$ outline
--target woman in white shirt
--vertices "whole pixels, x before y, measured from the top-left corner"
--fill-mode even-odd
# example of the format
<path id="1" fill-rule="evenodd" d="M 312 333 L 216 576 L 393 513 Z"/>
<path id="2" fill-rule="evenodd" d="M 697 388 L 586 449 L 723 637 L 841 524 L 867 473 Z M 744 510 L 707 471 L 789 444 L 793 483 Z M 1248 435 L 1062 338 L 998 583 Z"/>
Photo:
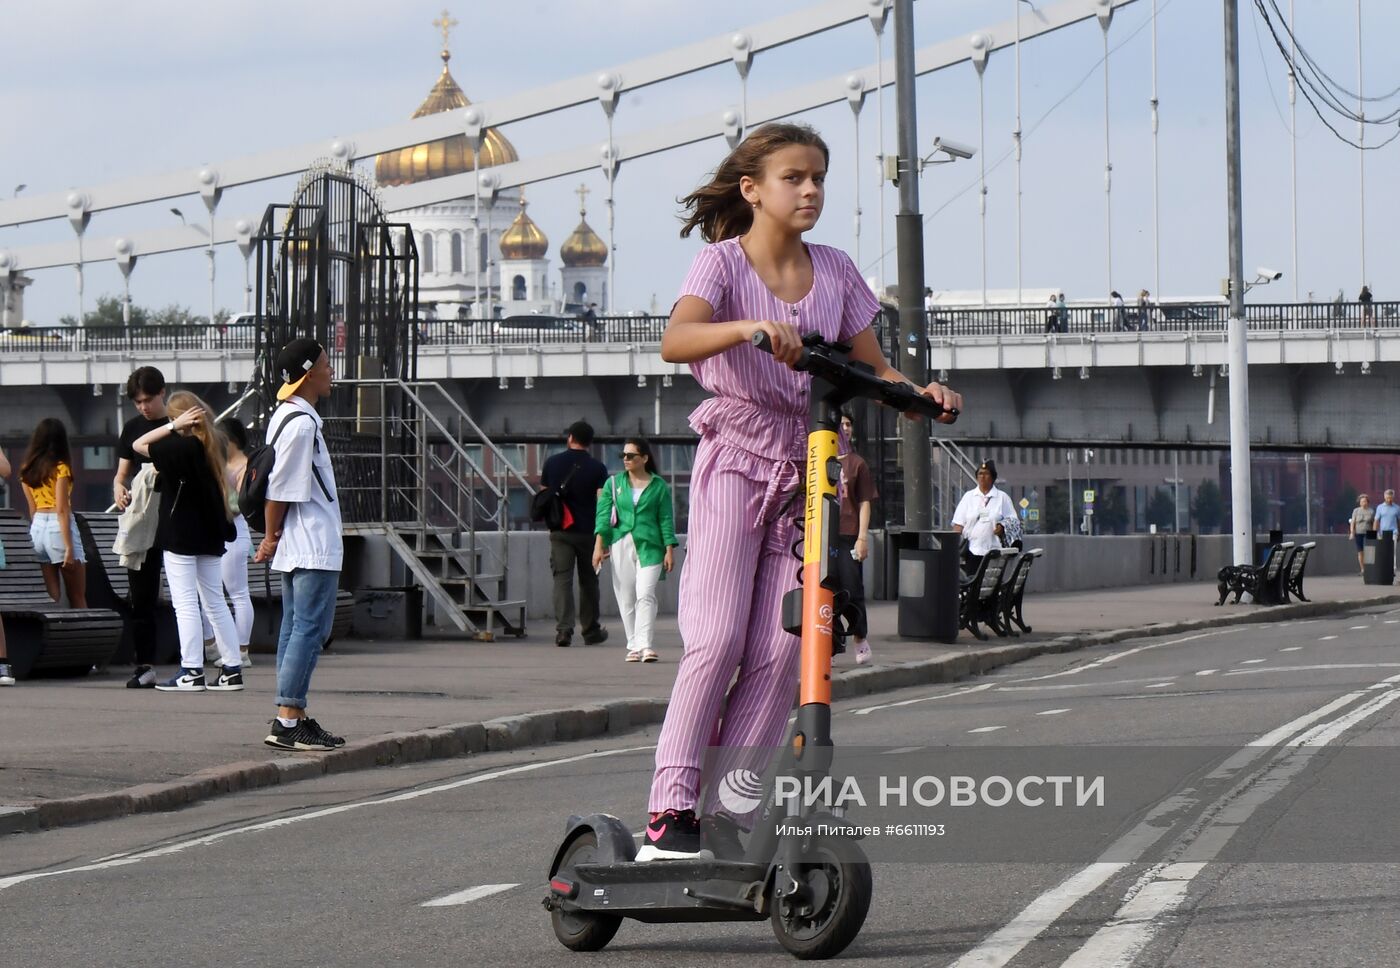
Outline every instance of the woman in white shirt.
<path id="1" fill-rule="evenodd" d="M 966 535 L 970 559 L 969 566 L 974 569 L 991 549 L 1001 547 L 1001 539 L 1005 532 L 1004 522 L 1015 516 L 1015 509 L 1008 495 L 994 486 L 997 474 L 994 462 L 985 459 L 976 471 L 977 487 L 970 489 L 961 499 L 953 518 L 953 531 Z"/>

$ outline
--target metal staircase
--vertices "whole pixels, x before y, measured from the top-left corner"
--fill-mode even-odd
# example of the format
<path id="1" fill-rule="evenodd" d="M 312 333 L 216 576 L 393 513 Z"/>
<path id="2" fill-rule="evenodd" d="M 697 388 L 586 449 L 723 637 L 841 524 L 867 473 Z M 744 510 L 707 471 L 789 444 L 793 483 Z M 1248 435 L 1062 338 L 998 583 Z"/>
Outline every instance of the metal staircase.
<path id="1" fill-rule="evenodd" d="M 349 464 L 340 490 L 351 513 L 344 524 L 346 534 L 382 535 L 432 603 L 436 618 L 481 641 L 492 641 L 498 632 L 524 636 L 526 601 L 506 598 L 511 495 L 532 495 L 532 487 L 455 399 L 436 381 L 338 380 L 337 387 L 355 390 L 357 416 L 326 420 L 350 425 L 341 431 L 353 442 L 343 462 Z"/>
<path id="2" fill-rule="evenodd" d="M 976 485 L 976 463 L 955 441 L 934 435 L 929 472 L 933 495 L 933 526 L 938 529 L 949 529 L 960 498 L 968 489 Z M 898 438 L 889 438 L 879 450 L 884 465 L 882 495 L 885 517 L 892 522 L 904 521 L 903 502 L 904 466 L 899 456 L 900 450 Z"/>

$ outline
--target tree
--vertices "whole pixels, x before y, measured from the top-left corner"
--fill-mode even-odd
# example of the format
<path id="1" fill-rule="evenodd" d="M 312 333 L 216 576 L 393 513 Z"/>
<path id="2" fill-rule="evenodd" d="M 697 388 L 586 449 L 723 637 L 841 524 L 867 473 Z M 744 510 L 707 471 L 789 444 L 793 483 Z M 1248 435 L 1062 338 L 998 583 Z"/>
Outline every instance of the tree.
<path id="1" fill-rule="evenodd" d="M 98 296 L 95 310 L 86 313 L 84 325 L 90 327 L 120 327 L 124 325 L 121 299 L 108 295 Z M 132 326 L 142 326 L 147 324 L 149 317 L 149 311 L 132 303 L 130 312 Z M 60 318 L 60 325 L 71 327 L 77 326 L 76 318 L 70 314 Z"/>
<path id="2" fill-rule="evenodd" d="M 1157 527 L 1158 531 L 1169 529 L 1175 525 L 1175 507 L 1170 494 L 1162 488 L 1157 488 L 1153 493 L 1148 505 L 1146 513 L 1149 524 Z"/>
<path id="3" fill-rule="evenodd" d="M 1198 487 L 1192 507 L 1192 513 L 1202 533 L 1218 533 L 1224 514 L 1221 490 L 1217 482 L 1212 479 L 1205 479 Z"/>
<path id="4" fill-rule="evenodd" d="M 1104 487 L 1099 491 L 1094 518 L 1096 532 L 1104 534 L 1123 534 L 1128 526 L 1128 511 L 1123 486 Z"/>
<path id="5" fill-rule="evenodd" d="M 1046 488 L 1044 503 L 1041 507 L 1041 533 L 1066 533 L 1070 531 L 1069 524 L 1069 513 L 1066 494 L 1063 488 L 1052 486 Z"/>

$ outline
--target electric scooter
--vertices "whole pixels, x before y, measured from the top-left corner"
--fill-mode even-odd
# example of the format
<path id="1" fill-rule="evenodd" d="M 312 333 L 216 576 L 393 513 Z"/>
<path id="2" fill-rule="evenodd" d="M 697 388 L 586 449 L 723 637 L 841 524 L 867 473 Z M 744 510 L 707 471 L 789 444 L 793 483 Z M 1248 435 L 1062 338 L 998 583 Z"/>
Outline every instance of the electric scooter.
<path id="1" fill-rule="evenodd" d="M 608 813 L 570 817 L 549 869 L 549 892 L 543 900 L 558 940 L 572 951 L 598 951 L 610 943 L 624 918 L 657 923 L 769 920 L 779 943 L 799 959 L 821 959 L 836 956 L 860 933 L 874 889 L 869 862 L 853 837 L 813 835 L 824 827 L 840 830 L 849 824 L 824 805 L 797 797 L 774 798 L 770 779 L 763 810 L 740 859 L 685 858 L 636 862 L 636 840 L 623 822 Z M 800 638 L 800 701 L 794 728 L 779 770 L 812 790 L 829 774 L 834 749 L 830 733 L 831 662 L 844 634 L 839 611 L 844 600 L 835 563 L 838 522 L 838 435 L 841 405 L 854 398 L 870 398 L 899 410 L 935 417 L 949 413 L 907 384 L 880 380 L 869 365 L 850 359 L 850 347 L 808 334 L 796 370 L 811 373 L 811 402 L 805 474 L 801 587 L 789 592 L 783 603 L 783 628 Z M 767 335 L 758 333 L 753 345 L 772 353 Z"/>

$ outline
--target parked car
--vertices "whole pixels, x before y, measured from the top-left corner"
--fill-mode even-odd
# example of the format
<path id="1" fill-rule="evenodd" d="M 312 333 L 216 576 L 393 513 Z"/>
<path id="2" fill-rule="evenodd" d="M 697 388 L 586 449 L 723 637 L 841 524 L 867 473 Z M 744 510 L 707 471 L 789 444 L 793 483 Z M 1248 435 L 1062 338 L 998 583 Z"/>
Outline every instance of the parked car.
<path id="1" fill-rule="evenodd" d="M 510 316 L 493 322 L 491 331 L 493 336 L 500 338 L 516 338 L 524 340 L 553 341 L 567 341 L 571 338 L 583 339 L 583 324 L 577 319 L 540 314 Z"/>

